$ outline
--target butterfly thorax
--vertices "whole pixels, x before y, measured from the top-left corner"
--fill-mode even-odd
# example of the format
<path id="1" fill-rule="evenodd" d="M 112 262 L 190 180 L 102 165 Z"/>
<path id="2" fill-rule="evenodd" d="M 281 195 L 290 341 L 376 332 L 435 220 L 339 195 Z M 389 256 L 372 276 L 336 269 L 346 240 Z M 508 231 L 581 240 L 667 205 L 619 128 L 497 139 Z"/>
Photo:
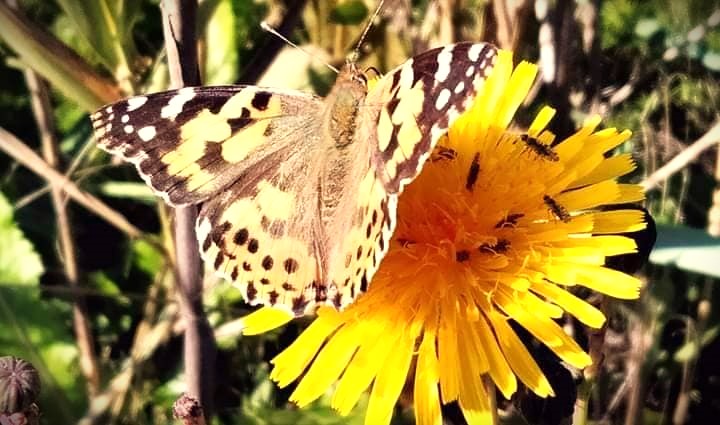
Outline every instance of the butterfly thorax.
<path id="1" fill-rule="evenodd" d="M 367 160 L 366 146 L 357 146 L 364 141 L 355 140 L 359 113 L 367 93 L 366 81 L 364 76 L 356 67 L 352 62 L 342 69 L 332 90 L 325 100 L 324 122 L 321 129 L 324 142 L 322 173 L 318 176 L 320 217 L 325 223 L 334 216 L 340 200 L 345 192 L 353 189 L 352 185 L 358 177 L 350 174 L 352 162 Z"/>
<path id="2" fill-rule="evenodd" d="M 325 130 L 329 139 L 334 141 L 334 147 L 338 149 L 345 148 L 354 142 L 353 137 L 355 132 L 359 110 L 367 94 L 367 86 L 366 79 L 363 73 L 357 69 L 354 63 L 348 63 L 341 71 L 330 93 L 325 100 L 326 107 L 325 120 Z"/>
<path id="3" fill-rule="evenodd" d="M 323 252 L 320 257 L 326 263 L 321 267 L 325 270 L 332 268 L 331 263 L 336 261 L 344 263 L 345 254 L 340 246 L 333 242 L 338 241 L 337 234 L 348 234 L 358 213 L 357 202 L 360 181 L 367 170 L 370 159 L 369 140 L 358 140 L 360 119 L 367 94 L 367 86 L 365 76 L 356 68 L 354 63 L 349 63 L 342 69 L 331 91 L 324 101 L 325 107 L 321 129 L 323 144 L 322 170 L 318 177 L 318 212 L 322 235 L 320 245 Z"/>

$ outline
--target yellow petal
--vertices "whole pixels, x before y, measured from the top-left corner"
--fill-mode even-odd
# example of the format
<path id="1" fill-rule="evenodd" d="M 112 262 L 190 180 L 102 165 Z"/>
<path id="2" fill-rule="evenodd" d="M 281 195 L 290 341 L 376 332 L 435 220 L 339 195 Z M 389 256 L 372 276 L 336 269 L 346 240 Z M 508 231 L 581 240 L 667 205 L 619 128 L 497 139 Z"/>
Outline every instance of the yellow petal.
<path id="1" fill-rule="evenodd" d="M 533 282 L 532 289 L 558 305 L 589 327 L 599 328 L 605 323 L 605 316 L 601 311 L 579 298 L 553 284 L 541 281 Z"/>
<path id="2" fill-rule="evenodd" d="M 621 210 L 617 210 L 597 212 L 592 213 L 594 222 L 593 233 L 597 234 L 608 233 L 622 233 L 639 231 L 644 229 L 648 226 L 644 221 L 644 211 L 636 209 L 625 209 Z"/>
<path id="3" fill-rule="evenodd" d="M 477 325 L 481 340 L 484 341 L 485 350 L 488 356 L 489 368 L 489 374 L 493 381 L 505 398 L 509 400 L 512 395 L 517 389 L 517 381 L 505 357 L 501 351 L 495 336 L 492 333 L 485 319 L 477 321 Z"/>
<path id="4" fill-rule="evenodd" d="M 493 311 L 489 316 L 497 337 L 497 340 L 511 368 L 523 383 L 540 397 L 545 397 L 549 395 L 554 395 L 552 388 L 544 375 L 524 345 L 503 317 Z"/>
<path id="5" fill-rule="evenodd" d="M 362 394 L 370 385 L 389 355 L 391 350 L 396 347 L 400 333 L 393 329 L 389 330 L 384 326 L 373 326 L 373 329 L 367 332 L 363 343 L 353 357 L 338 385 L 332 400 L 332 405 L 342 416 L 350 413 Z"/>
<path id="6" fill-rule="evenodd" d="M 294 316 L 283 310 L 267 307 L 263 307 L 242 318 L 241 324 L 243 328 L 242 334 L 247 335 L 255 335 L 267 332 L 284 325 L 294 318 Z"/>
<path id="7" fill-rule="evenodd" d="M 383 365 L 375 380 L 368 404 L 368 408 L 365 421 L 366 425 L 378 425 L 389 424 L 392 416 L 393 410 L 404 385 L 411 362 L 415 340 L 405 336 L 398 343 L 390 353 Z"/>
<path id="8" fill-rule="evenodd" d="M 426 332 L 423 337 L 419 350 L 414 382 L 414 401 L 416 421 L 417 425 L 442 425 L 442 419 L 438 387 L 439 379 L 439 366 L 435 347 L 436 343 L 435 334 Z"/>
<path id="9" fill-rule="evenodd" d="M 281 388 L 286 386 L 294 380 L 300 375 L 315 356 L 318 350 L 325 340 L 336 328 L 342 324 L 341 319 L 341 315 L 333 309 L 325 309 L 321 308 L 318 317 L 291 345 L 273 359 L 271 362 L 274 366 L 270 376 Z"/>
<path id="10" fill-rule="evenodd" d="M 601 181 L 608 180 L 627 174 L 634 170 L 636 166 L 631 154 L 628 153 L 604 159 L 601 156 L 601 161 L 596 167 L 588 168 L 590 164 L 578 166 L 578 170 L 586 169 L 593 170 L 588 173 L 583 175 L 566 187 L 571 189 L 601 182 Z"/>
<path id="11" fill-rule="evenodd" d="M 335 382 L 346 367 L 362 339 L 362 334 L 358 335 L 358 327 L 351 324 L 346 324 L 334 335 L 330 339 L 320 351 L 309 370 L 289 398 L 302 407 L 315 400 L 328 390 L 331 385 Z"/>

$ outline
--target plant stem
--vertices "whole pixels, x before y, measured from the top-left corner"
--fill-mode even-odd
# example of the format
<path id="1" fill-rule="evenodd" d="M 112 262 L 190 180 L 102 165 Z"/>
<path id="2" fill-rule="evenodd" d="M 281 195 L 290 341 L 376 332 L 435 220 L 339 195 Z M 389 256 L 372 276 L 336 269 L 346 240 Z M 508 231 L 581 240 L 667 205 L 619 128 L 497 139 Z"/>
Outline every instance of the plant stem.
<path id="1" fill-rule="evenodd" d="M 80 356 L 80 368 L 86 380 L 88 393 L 91 397 L 99 391 L 101 379 L 95 348 L 84 297 L 77 291 L 73 291 L 73 325 Z M 43 155 L 49 166 L 58 169 L 60 165 L 55 137 L 49 96 L 45 82 L 33 71 L 28 69 L 25 73 L 25 78 L 30 91 L 32 108 L 41 138 Z M 67 212 L 65 195 L 60 187 L 52 187 L 51 197 L 56 216 L 62 260 L 68 285 L 74 290 L 80 288 L 79 274 L 75 254 L 75 244 L 72 234 L 72 226 Z"/>
<path id="2" fill-rule="evenodd" d="M 0 149 L 10 156 L 19 163 L 28 168 L 45 180 L 52 186 L 61 190 L 74 200 L 132 238 L 143 238 L 143 232 L 130 223 L 119 213 L 108 206 L 97 198 L 80 189 L 76 184 L 53 168 L 24 143 L 12 134 L 0 127 Z M 149 241 L 155 245 L 154 241 Z"/>
<path id="3" fill-rule="evenodd" d="M 203 294 L 200 260 L 194 226 L 197 215 L 197 206 L 175 209 L 175 268 L 180 310 L 185 323 L 184 344 L 184 362 L 187 393 L 198 401 L 207 417 L 211 416 L 214 387 L 214 363 L 216 348 L 212 330 L 207 320 L 202 304 Z M 163 0 L 161 4 L 163 15 L 163 26 L 172 88 L 200 85 L 195 28 L 197 9 L 197 2 L 193 0 Z"/>

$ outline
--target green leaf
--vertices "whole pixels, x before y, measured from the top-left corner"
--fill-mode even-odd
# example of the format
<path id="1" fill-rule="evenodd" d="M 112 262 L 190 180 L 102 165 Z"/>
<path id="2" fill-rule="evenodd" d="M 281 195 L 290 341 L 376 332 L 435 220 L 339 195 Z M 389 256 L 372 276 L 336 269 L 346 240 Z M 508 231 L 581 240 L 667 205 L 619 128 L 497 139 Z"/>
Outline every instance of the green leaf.
<path id="1" fill-rule="evenodd" d="M 77 350 L 72 337 L 71 313 L 67 303 L 40 296 L 37 286 L 44 269 L 40 257 L 15 222 L 10 204 L 4 196 L 0 194 L 0 276 L 0 349 L 4 355 L 13 355 L 31 362 L 39 371 L 43 386 L 39 403 L 42 408 L 43 416 L 53 418 L 53 423 L 73 423 L 75 414 L 83 409 L 82 377 L 77 372 Z"/>
<path id="2" fill-rule="evenodd" d="M 151 276 L 155 275 L 165 263 L 165 259 L 163 255 L 157 248 L 146 241 L 146 240 L 139 239 L 132 242 L 132 247 L 134 262 L 137 268 Z"/>
<path id="3" fill-rule="evenodd" d="M 107 181 L 98 185 L 98 192 L 105 196 L 120 198 L 132 199 L 149 205 L 153 205 L 157 204 L 158 197 L 154 195 L 152 191 L 145 183 L 133 182 Z"/>
<path id="4" fill-rule="evenodd" d="M 212 85 L 229 84 L 234 82 L 237 77 L 238 67 L 238 41 L 235 29 L 237 20 L 231 2 L 226 0 L 217 0 L 209 14 L 204 30 L 205 38 L 205 84 Z M 206 1 L 202 5 L 214 3 Z"/>
<path id="5" fill-rule="evenodd" d="M 342 3 L 331 10 L 329 17 L 330 22 L 342 25 L 356 25 L 362 23 L 363 21 L 368 15 L 369 10 L 363 1 L 359 0 L 351 0 Z"/>
<path id="6" fill-rule="evenodd" d="M 708 51 L 703 55 L 702 60 L 702 64 L 708 69 L 714 71 L 720 71 L 720 52 L 714 51 Z"/>
<path id="7" fill-rule="evenodd" d="M 0 2 L 0 38 L 4 40 L 10 48 L 16 52 L 19 60 L 15 60 L 15 65 L 21 67 L 26 66 L 32 69 L 50 82 L 52 86 L 76 102 L 89 112 L 104 104 L 117 100 L 123 96 L 118 86 L 112 81 L 100 75 L 81 57 L 66 45 L 43 29 L 24 19 L 4 2 Z"/>
<path id="8" fill-rule="evenodd" d="M 644 39 L 649 39 L 658 32 L 661 28 L 660 23 L 655 19 L 651 19 L 648 18 L 644 19 L 640 19 L 637 23 L 635 27 L 635 34 Z"/>
<path id="9" fill-rule="evenodd" d="M 94 290 L 100 295 L 111 298 L 120 305 L 127 306 L 130 304 L 129 298 L 124 295 L 118 285 L 104 272 L 96 272 L 89 275 L 88 280 L 92 285 Z"/>
<path id="10" fill-rule="evenodd" d="M 666 265 L 672 265 L 683 270 L 720 278 L 720 239 L 712 237 L 702 230 L 681 226 L 669 226 L 659 225 L 657 231 L 657 240 L 654 248 L 650 256 L 650 261 L 655 264 Z"/>
<path id="11" fill-rule="evenodd" d="M 98 0 L 94 1 L 76 0 L 57 0 L 61 7 L 72 21 L 76 30 L 101 59 L 104 65 L 110 70 L 122 75 L 117 76 L 126 78 L 130 76 L 130 65 L 137 60 L 137 54 L 132 35 L 132 29 L 137 18 L 141 2 L 137 0 Z"/>
<path id="12" fill-rule="evenodd" d="M 720 331 L 720 325 L 716 325 L 708 329 L 702 334 L 701 338 L 690 341 L 677 350 L 674 355 L 674 360 L 678 362 L 686 362 L 695 359 L 700 354 L 700 349 L 715 339 Z"/>
<path id="13" fill-rule="evenodd" d="M 40 258 L 31 243 L 26 239 L 14 220 L 12 207 L 4 196 L 0 192 L 0 248 L 0 284 L 37 284 L 44 269 Z"/>

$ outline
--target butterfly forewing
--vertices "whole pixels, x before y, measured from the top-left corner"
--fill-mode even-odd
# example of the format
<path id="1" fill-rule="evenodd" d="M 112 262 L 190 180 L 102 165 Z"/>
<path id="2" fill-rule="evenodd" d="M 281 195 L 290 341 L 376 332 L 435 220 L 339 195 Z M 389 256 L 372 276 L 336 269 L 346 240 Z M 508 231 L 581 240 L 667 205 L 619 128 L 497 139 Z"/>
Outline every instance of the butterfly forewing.
<path id="1" fill-rule="evenodd" d="M 99 147 L 135 164 L 141 176 L 166 202 L 176 206 L 201 202 L 233 183 L 251 166 L 266 156 L 286 148 L 290 140 L 282 134 L 288 128 L 302 130 L 310 115 L 316 114 L 322 99 L 305 93 L 247 86 L 220 86 L 216 87 L 192 87 L 130 98 L 99 110 L 91 116 Z"/>
<path id="2" fill-rule="evenodd" d="M 490 44 L 463 42 L 427 51 L 412 58 L 386 75 L 368 95 L 367 104 L 382 104 L 373 120 L 377 128 L 377 138 L 376 165 L 390 193 L 397 193 L 418 174 L 439 139 L 459 116 L 469 107 L 493 66 L 498 50 Z"/>

